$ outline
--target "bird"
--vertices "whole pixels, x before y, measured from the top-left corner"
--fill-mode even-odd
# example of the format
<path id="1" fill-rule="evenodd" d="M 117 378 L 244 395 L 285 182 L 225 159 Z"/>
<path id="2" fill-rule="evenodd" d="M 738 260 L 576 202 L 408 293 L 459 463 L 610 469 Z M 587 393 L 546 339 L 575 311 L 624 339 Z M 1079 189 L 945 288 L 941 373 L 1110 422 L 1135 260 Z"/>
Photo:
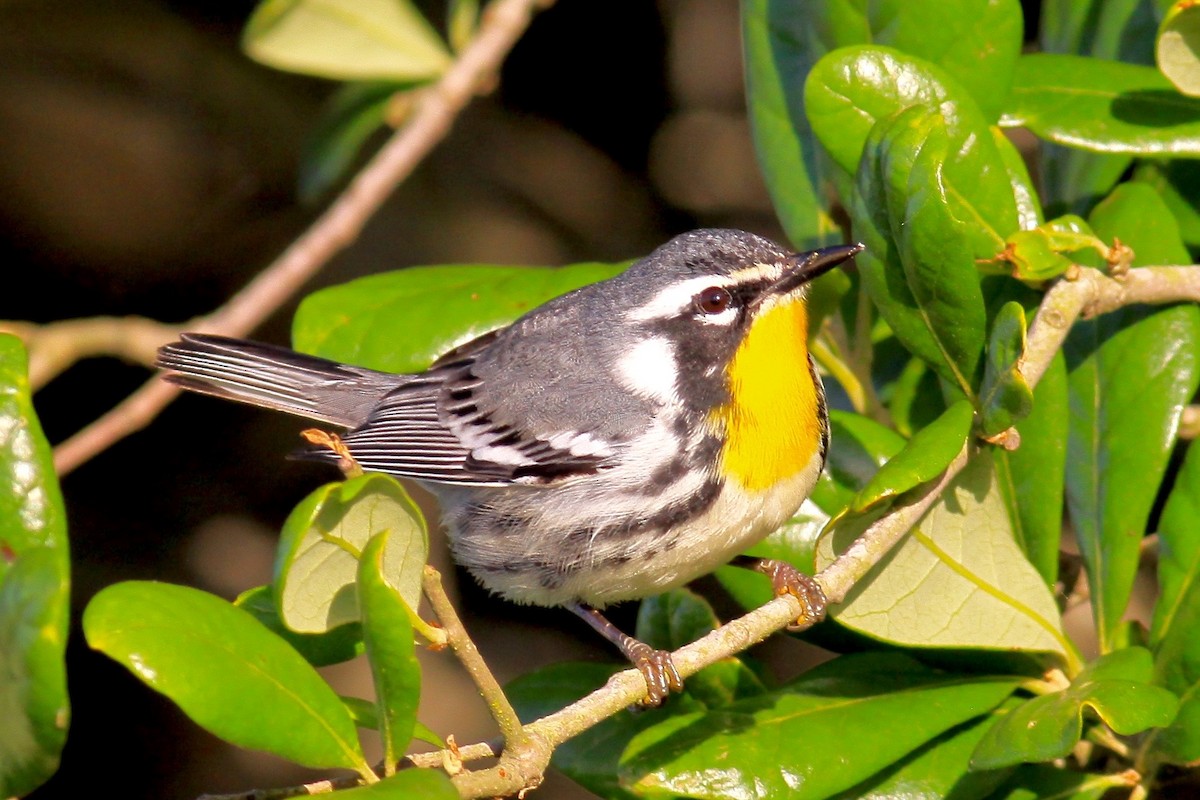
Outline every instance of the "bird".
<path id="1" fill-rule="evenodd" d="M 647 680 L 646 705 L 656 705 L 683 685 L 669 654 L 622 632 L 601 613 L 606 606 L 671 590 L 732 561 L 768 574 L 777 592 L 800 598 L 806 625 L 824 618 L 826 600 L 817 582 L 785 563 L 739 555 L 792 517 L 811 491 L 826 460 L 829 427 L 823 386 L 808 347 L 807 291 L 810 281 L 856 255 L 864 245 L 849 244 L 796 253 L 753 233 L 729 229 L 701 229 L 678 235 L 612 278 L 568 292 L 441 356 L 426 371 L 399 375 L 332 361 L 264 343 L 191 332 L 159 350 L 157 362 L 166 380 L 187 390 L 289 413 L 342 429 L 339 448 L 309 446 L 303 457 L 342 463 L 347 455 L 363 469 L 410 479 L 430 490 L 439 502 L 453 559 L 488 590 L 516 603 L 568 608 L 616 646 Z"/>

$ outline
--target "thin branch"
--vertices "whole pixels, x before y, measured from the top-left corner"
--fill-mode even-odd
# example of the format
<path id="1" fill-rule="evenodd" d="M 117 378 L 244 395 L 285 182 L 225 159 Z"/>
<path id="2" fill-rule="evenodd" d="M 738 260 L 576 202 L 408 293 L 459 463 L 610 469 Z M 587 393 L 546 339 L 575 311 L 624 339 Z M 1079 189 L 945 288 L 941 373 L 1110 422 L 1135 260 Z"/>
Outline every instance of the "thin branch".
<path id="1" fill-rule="evenodd" d="M 494 0 L 486 9 L 476 36 L 437 83 L 423 91 L 406 126 L 397 131 L 322 215 L 264 271 L 213 314 L 197 321 L 194 330 L 237 336 L 250 332 L 293 294 L 333 256 L 354 241 L 365 224 L 394 189 L 447 134 L 455 118 L 476 94 L 493 88 L 500 65 L 538 10 L 551 4 L 554 0 Z M 123 402 L 55 449 L 55 467 L 63 476 L 125 436 L 145 427 L 180 391 L 154 377 Z"/>
<path id="2" fill-rule="evenodd" d="M 1029 332 L 1027 354 L 1021 369 L 1031 387 L 1041 378 L 1070 328 L 1081 315 L 1093 316 L 1131 304 L 1200 301 L 1200 267 L 1149 267 L 1132 270 L 1119 281 L 1091 269 L 1082 269 L 1069 280 L 1060 281 L 1045 295 Z M 511 795 L 539 784 L 555 747 L 643 698 L 646 684 L 638 670 L 627 670 L 612 676 L 605 686 L 560 711 L 524 726 L 525 738 L 506 747 L 495 767 L 460 773 L 452 778 L 463 799 Z M 938 479 L 912 492 L 909 498 L 873 524 L 817 578 L 831 603 L 842 601 L 849 589 L 895 545 L 918 521 L 967 463 L 972 445 L 967 444 Z M 723 626 L 671 655 L 683 678 L 704 667 L 742 651 L 792 623 L 801 611 L 799 601 L 787 594 Z"/>
<path id="3" fill-rule="evenodd" d="M 431 606 L 446 634 L 450 645 L 482 694 L 507 743 L 511 743 L 522 736 L 521 722 L 499 684 L 466 631 L 443 588 L 440 573 L 432 567 L 425 566 L 422 585 Z"/>

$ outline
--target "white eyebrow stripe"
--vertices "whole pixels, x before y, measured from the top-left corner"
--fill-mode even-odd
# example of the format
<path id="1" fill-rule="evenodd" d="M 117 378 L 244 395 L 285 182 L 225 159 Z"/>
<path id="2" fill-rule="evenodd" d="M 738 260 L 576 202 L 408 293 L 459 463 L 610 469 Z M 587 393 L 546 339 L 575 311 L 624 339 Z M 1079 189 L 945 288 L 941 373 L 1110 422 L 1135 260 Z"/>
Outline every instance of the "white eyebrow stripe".
<path id="1" fill-rule="evenodd" d="M 724 287 L 732 285 L 736 282 L 732 277 L 722 276 L 701 276 L 666 286 L 646 303 L 626 312 L 626 319 L 636 322 L 673 316 L 689 305 L 697 293 L 708 287 Z"/>
<path id="2" fill-rule="evenodd" d="M 781 265 L 756 263 L 729 275 L 720 276 L 716 275 L 700 276 L 666 286 L 647 302 L 626 312 L 626 319 L 632 322 L 638 322 L 674 316 L 689 307 L 696 294 L 702 290 L 711 287 L 728 287 L 764 278 L 775 280 L 781 275 Z"/>

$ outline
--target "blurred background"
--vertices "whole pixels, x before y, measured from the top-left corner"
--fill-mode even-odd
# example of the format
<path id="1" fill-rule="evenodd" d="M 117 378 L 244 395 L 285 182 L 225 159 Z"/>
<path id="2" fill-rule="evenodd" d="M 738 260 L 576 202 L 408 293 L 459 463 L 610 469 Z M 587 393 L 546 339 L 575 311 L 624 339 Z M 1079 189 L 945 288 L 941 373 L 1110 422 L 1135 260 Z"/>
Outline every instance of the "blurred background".
<path id="1" fill-rule="evenodd" d="M 297 199 L 297 172 L 306 140 L 335 84 L 273 71 L 245 59 L 238 47 L 240 30 L 255 3 L 151 0 L 6 0 L 0 7 L 0 254 L 9 278 L 0 299 L 0 318 L 39 322 L 100 315 L 139 315 L 176 323 L 217 308 L 305 229 L 329 197 L 309 205 Z M 505 64 L 496 92 L 473 102 L 444 141 L 371 221 L 358 241 L 325 269 L 306 291 L 374 272 L 437 263 L 551 264 L 636 258 L 678 232 L 701 226 L 731 226 L 782 238 L 756 167 L 744 107 L 737 5 L 733 0 L 671 0 L 604 3 L 562 0 L 538 17 Z M 105 787 L 128 797 L 182 798 L 311 780 L 317 775 L 216 741 L 113 663 L 88 651 L 79 633 L 78 616 L 95 591 L 118 580 L 141 578 L 192 584 L 228 598 L 270 579 L 276 532 L 296 501 L 335 475 L 316 465 L 285 460 L 302 425 L 292 419 L 196 397 L 183 397 L 146 430 L 120 443 L 64 479 L 75 571 L 69 673 L 74 719 L 60 773 L 34 796 L 47 799 Z M 616 660 L 608 646 L 568 613 L 521 608 L 491 598 L 458 575 L 459 606 L 502 682 L 544 664 L 573 658 Z M 120 401 L 149 377 L 146 368 L 100 358 L 78 365 L 39 392 L 35 400 L 49 439 L 57 444 Z M 426 653 L 422 722 L 465 743 L 495 735 L 472 686 L 450 655 Z M 759 654 L 784 678 L 814 656 L 803 644 L 777 636 Z M 370 695 L 366 665 L 353 663 L 325 671 L 342 694 Z M 286 344 L 295 299 L 255 333 L 256 338 Z M 538 796 L 589 797 L 560 778 Z M 442 2 L 417 2 L 440 28 Z M 438 539 L 432 557 L 455 580 Z M 634 609 L 622 609 L 614 618 L 631 631 Z M 733 611 L 718 592 L 705 592 L 726 616 Z"/>

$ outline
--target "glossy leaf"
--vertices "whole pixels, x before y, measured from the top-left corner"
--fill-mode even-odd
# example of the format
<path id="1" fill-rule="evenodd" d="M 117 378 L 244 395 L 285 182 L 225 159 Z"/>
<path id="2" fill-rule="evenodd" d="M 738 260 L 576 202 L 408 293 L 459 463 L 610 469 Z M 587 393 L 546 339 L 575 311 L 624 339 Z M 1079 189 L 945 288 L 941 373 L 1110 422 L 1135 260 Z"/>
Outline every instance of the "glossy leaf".
<path id="1" fill-rule="evenodd" d="M 1096 713 L 1108 726 L 1120 735 L 1133 735 L 1149 728 L 1167 726 L 1175 716 L 1178 700 L 1171 692 L 1151 684 L 1152 660 L 1149 652 L 1142 648 L 1131 647 L 1102 656 L 1084 669 L 1066 689 L 1031 699 L 1000 719 L 980 742 L 972 758 L 972 765 L 977 768 L 996 768 L 1026 762 L 1048 761 L 1068 755 L 1082 735 L 1082 720 L 1085 707 Z"/>
<path id="2" fill-rule="evenodd" d="M 0 797 L 27 795 L 55 772 L 65 742 L 70 713 L 64 664 L 69 608 L 69 573 L 65 511 L 50 450 L 33 407 L 24 348 L 16 337 L 0 334 L 0 577 L 0 692 Z"/>
<path id="3" fill-rule="evenodd" d="M 786 688 L 715 711 L 676 715 L 637 734 L 621 756 L 621 782 L 643 797 L 679 796 L 693 798 L 758 797 L 823 798 L 861 782 L 949 729 L 998 705 L 1016 686 L 1014 679 L 964 678 L 930 670 L 899 654 L 871 653 L 841 657 L 810 672 Z"/>
<path id="4" fill-rule="evenodd" d="M 1195 343 L 1200 340 L 1200 310 L 1191 304 L 1166 308 L 1131 306 L 1075 325 L 1063 346 L 1069 372 L 1070 415 L 1066 480 L 1068 506 L 1087 569 L 1101 651 L 1107 652 L 1125 611 L 1136 572 L 1140 542 L 1165 469 L 1183 406 L 1192 398 L 1200 381 Z M 1127 182 L 1096 208 L 1090 220 L 1095 233 L 1106 240 L 1117 237 L 1135 249 L 1135 264 L 1183 263 L 1187 256 L 1174 221 L 1156 193 L 1145 185 Z"/>
<path id="5" fill-rule="evenodd" d="M 364 639 L 379 708 L 380 732 L 384 747 L 385 764 L 389 770 L 404 754 L 413 735 L 421 686 L 421 672 L 414 648 L 414 635 L 410 617 L 415 612 L 386 580 L 384 574 L 384 558 L 391 531 L 385 530 L 371 539 L 363 553 L 359 566 L 357 586 Z"/>
<path id="6" fill-rule="evenodd" d="M 1172 213 L 1179 226 L 1181 235 L 1194 261 L 1200 253 L 1200 209 L 1196 204 L 1195 198 L 1200 197 L 1200 161 L 1178 159 L 1165 161 L 1145 161 L 1140 163 L 1134 173 L 1134 180 L 1147 183 L 1156 190 Z"/>
<path id="7" fill-rule="evenodd" d="M 1013 426 L 1032 412 L 1033 393 L 1020 369 L 1024 359 L 1026 344 L 1026 326 L 1024 310 L 1019 303 L 1010 302 L 1003 305 L 993 322 L 987 355 L 985 373 L 980 399 L 981 431 L 986 436 L 995 435 Z"/>
<path id="8" fill-rule="evenodd" d="M 339 800 L 459 800 L 459 793 L 445 772 L 437 769 L 406 769 L 370 785 L 357 787 L 337 792 Z"/>
<path id="9" fill-rule="evenodd" d="M 1018 225 L 1021 230 L 1032 230 L 1043 223 L 1044 215 L 1037 191 L 1022 153 L 1003 131 L 993 126 L 990 130 L 998 152 L 1004 165 L 1016 204 Z"/>
<path id="10" fill-rule="evenodd" d="M 1000 785 L 1012 771 L 1006 769 L 992 770 L 970 770 L 970 757 L 976 746 L 1000 714 L 1018 705 L 1020 701 L 1011 697 L 992 712 L 958 726 L 924 745 L 895 764 L 849 790 L 832 796 L 831 800 L 941 800 L 948 798 L 955 800 L 982 800 Z"/>
<path id="11" fill-rule="evenodd" d="M 262 0 L 244 28 L 242 44 L 247 54 L 259 62 L 279 69 L 338 80 L 389 80 L 404 81 L 436 78 L 450 64 L 450 56 L 439 36 L 409 0 Z"/>
<path id="12" fill-rule="evenodd" d="M 391 373 L 422 371 L 440 355 L 483 334 L 507 324 L 545 302 L 578 287 L 612 277 L 628 266 L 591 263 L 552 268 L 467 265 L 418 267 L 366 277 L 310 294 L 300 305 L 293 323 L 293 343 L 298 350 Z"/>
<path id="13" fill-rule="evenodd" d="M 1181 0 L 1173 4 L 1165 16 L 1159 28 L 1155 51 L 1156 62 L 1160 70 L 1181 93 L 1192 96 L 1200 95 L 1200 8 L 1191 0 Z"/>
<path id="14" fill-rule="evenodd" d="M 1190 157 L 1200 156 L 1200 99 L 1183 96 L 1155 68 L 1068 55 L 1029 54 L 1018 60 L 1012 97 L 1002 125 L 1027 127 L 1040 137 L 1056 143 L 1096 152 L 1151 156 L 1186 155 Z"/>
<path id="15" fill-rule="evenodd" d="M 107 587 L 95 596 L 85 611 L 83 625 L 88 644 L 122 664 L 147 685 L 170 698 L 195 722 L 222 739 L 243 747 L 266 751 L 313 768 L 342 767 L 364 772 L 370 769 L 359 748 L 353 722 L 338 696 L 297 652 L 243 611 L 214 596 L 188 587 L 132 580 Z"/>
<path id="16" fill-rule="evenodd" d="M 1021 446 L 1015 451 L 997 449 L 994 453 L 998 486 L 1008 508 L 1015 541 L 1049 586 L 1053 587 L 1058 574 L 1060 545 L 1063 523 L 1065 469 L 1067 453 L 1067 418 L 1063 411 L 1067 406 L 1067 379 L 1065 362 L 1060 352 L 1054 358 L 1033 392 L 1034 402 L 1031 414 L 1017 426 Z"/>
<path id="17" fill-rule="evenodd" d="M 910 441 L 873 475 L 855 498 L 853 510 L 861 512 L 881 501 L 895 497 L 940 475 L 959 452 L 969 436 L 974 413 L 971 404 L 965 400 L 960 400 L 947 409 L 937 421 L 917 432 Z"/>
<path id="18" fill-rule="evenodd" d="M 357 82 L 345 85 L 334 94 L 323 110 L 313 131 L 309 134 L 301 160 L 298 188 L 301 199 L 308 203 L 314 203 L 347 175 L 367 141 L 386 124 L 389 108 L 397 94 L 415 85 L 392 82 Z"/>
<path id="19" fill-rule="evenodd" d="M 977 453 L 900 545 L 892 549 L 850 592 L 843 603 L 832 608 L 830 616 L 843 626 L 883 641 L 910 646 L 972 648 L 1057 653 L 1066 657 L 1071 649 L 1062 632 L 1059 613 L 1049 589 L 1015 544 L 1008 515 L 994 482 L 993 471 L 987 452 Z M 818 545 L 818 567 L 825 568 L 853 542 L 860 529 L 852 524 L 841 524 Z"/>
<path id="20" fill-rule="evenodd" d="M 655 648 L 671 651 L 697 640 L 719 627 L 720 622 L 709 604 L 701 597 L 686 589 L 675 590 L 643 600 L 639 608 L 635 637 Z M 706 707 L 715 708 L 727 705 L 741 698 L 761 694 L 766 689 L 761 680 L 739 657 L 729 657 L 707 667 L 685 680 L 685 691 Z"/>
<path id="21" fill-rule="evenodd" d="M 989 257 L 1002 249 L 1004 237 L 1018 228 L 1016 202 L 1006 167 L 986 120 L 967 91 L 945 72 L 929 62 L 886 47 L 860 46 L 841 48 L 820 60 L 809 76 L 805 91 L 805 106 L 818 140 L 845 174 L 855 174 L 867 153 L 866 143 L 876 123 L 899 116 L 914 105 L 926 109 L 924 114 L 910 112 L 905 123 L 915 125 L 924 117 L 941 117 L 947 149 L 937 157 L 925 154 L 921 173 L 925 177 L 912 188 L 901 192 L 906 184 L 896 182 L 892 191 L 907 199 L 937 198 L 941 205 L 949 205 L 963 222 L 956 225 L 956 240 L 968 242 L 978 258 Z M 894 155 L 900 174 L 906 174 L 924 151 L 915 135 L 910 132 L 908 146 Z M 891 232 L 900 240 L 900 218 L 896 210 L 904 206 L 894 200 L 890 214 L 896 218 Z M 942 176 L 947 185 L 940 187 L 929 183 L 935 176 L 931 170 Z M 910 210 L 922 210 L 923 203 Z"/>
<path id="22" fill-rule="evenodd" d="M 766 0 L 748 0 L 742 4 L 742 29 L 748 114 L 759 162 L 775 209 L 789 240 L 798 248 L 809 249 L 840 242 L 839 228 L 830 215 L 823 196 L 828 167 L 817 150 L 803 105 L 802 94 L 804 77 L 825 49 L 817 40 L 811 21 L 812 10 Z"/>
<path id="23" fill-rule="evenodd" d="M 974 160 L 957 153 L 953 167 L 948 154 L 963 143 L 952 139 L 941 117 L 919 106 L 904 111 L 874 128 L 862 161 L 850 210 L 855 230 L 868 247 L 856 260 L 866 289 L 897 338 L 966 396 L 973 396 L 976 371 L 984 344 L 986 316 L 975 259 L 993 256 L 1003 249 L 1003 234 L 979 223 L 990 211 L 974 202 L 981 198 L 990 206 L 1007 202 L 1010 217 L 1005 227 L 1016 228 L 1015 201 L 997 153 L 989 167 L 981 146 L 974 147 Z M 987 176 L 1003 178 L 1000 200 L 989 196 Z M 967 177 L 964 167 L 973 162 L 972 177 Z"/>
<path id="24" fill-rule="evenodd" d="M 636 733 L 663 721 L 682 710 L 696 710 L 689 695 L 671 695 L 662 707 L 636 711 L 621 711 L 555 748 L 550 765 L 601 797 L 626 800 L 635 796 L 618 784 L 618 760 L 623 750 Z M 524 722 L 529 722 L 560 710 L 603 685 L 620 666 L 592 663 L 558 663 L 521 676 L 505 687 L 505 692 Z"/>
<path id="25" fill-rule="evenodd" d="M 1200 510 L 1200 447 L 1193 443 L 1188 450 L 1163 510 L 1158 529 L 1160 548 L 1158 566 L 1160 594 L 1155 607 L 1150 639 L 1155 648 L 1155 666 L 1159 682 L 1179 695 L 1181 704 L 1177 718 L 1169 728 L 1156 734 L 1152 749 L 1175 763 L 1188 763 L 1200 757 L 1200 640 L 1194 635 L 1200 623 L 1200 531 L 1196 524 Z"/>
<path id="26" fill-rule="evenodd" d="M 320 487 L 299 504 L 285 522 L 277 556 L 273 588 L 283 622 L 293 632 L 317 635 L 360 620 L 355 584 L 359 559 L 368 541 L 383 530 L 391 532 L 384 558 L 384 572 L 410 608 L 416 609 L 420 598 L 422 574 L 428 552 L 428 536 L 420 512 L 399 483 L 389 476 L 373 473 Z"/>
<path id="27" fill-rule="evenodd" d="M 31 792 L 55 773 L 66 738 L 70 712 L 68 703 L 64 655 L 69 601 L 63 586 L 62 568 L 56 554 L 50 548 L 34 547 L 11 559 L 0 585 L 0 667 L 5 677 L 0 683 L 0 708 L 5 709 L 4 724 L 0 726 L 0 792 L 6 797 L 19 797 Z"/>
<path id="28" fill-rule="evenodd" d="M 1046 0 L 1042 4 L 1040 35 L 1041 51 L 1048 53 L 1083 55 L 1129 63 L 1150 65 L 1154 63 L 1154 42 L 1158 23 L 1147 0 Z M 1044 143 L 1039 158 L 1045 205 L 1052 215 L 1067 213 L 1085 214 L 1114 187 L 1133 160 L 1127 155 L 1088 152 Z"/>

